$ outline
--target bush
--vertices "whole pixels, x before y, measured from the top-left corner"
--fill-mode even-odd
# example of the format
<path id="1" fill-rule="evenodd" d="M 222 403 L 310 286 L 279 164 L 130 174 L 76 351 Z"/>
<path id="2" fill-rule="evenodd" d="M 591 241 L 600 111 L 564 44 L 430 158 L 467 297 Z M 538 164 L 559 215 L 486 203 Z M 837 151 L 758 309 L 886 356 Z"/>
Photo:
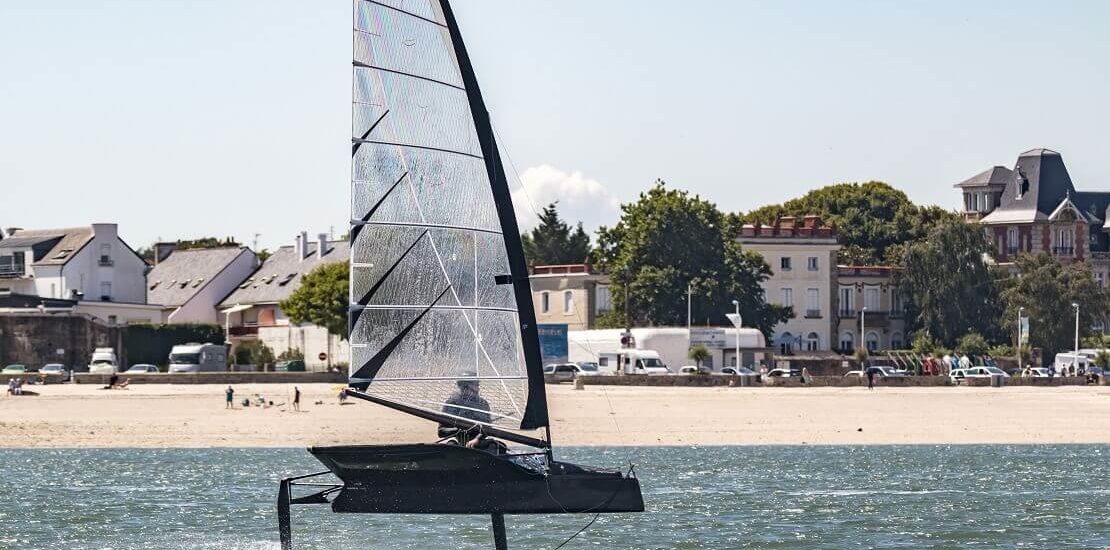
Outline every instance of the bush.
<path id="1" fill-rule="evenodd" d="M 863 347 L 858 347 L 854 353 L 854 358 L 859 364 L 862 369 L 869 357 L 869 353 L 867 349 Z"/>
<path id="2" fill-rule="evenodd" d="M 259 368 L 259 370 L 266 370 L 266 366 L 274 364 L 275 358 L 272 349 L 259 340 L 250 340 L 242 343 L 237 347 L 234 354 L 236 359 L 236 364 L 250 364 Z"/>
<path id="3" fill-rule="evenodd" d="M 1103 349 L 1096 353 L 1095 360 L 1096 365 L 1104 370 L 1110 368 L 1110 351 Z"/>
<path id="4" fill-rule="evenodd" d="M 974 357 L 981 356 L 988 352 L 988 345 L 984 337 L 975 332 L 970 332 L 962 337 L 959 342 L 957 349 L 963 354 Z"/>
<path id="5" fill-rule="evenodd" d="M 912 351 L 920 355 L 926 355 L 931 353 L 935 353 L 938 351 L 939 345 L 931 336 L 927 331 L 921 331 L 914 336 L 912 344 Z"/>
<path id="6" fill-rule="evenodd" d="M 698 345 L 689 349 L 688 355 L 689 359 L 693 360 L 699 368 L 699 371 L 703 361 L 710 357 L 710 352 L 704 345 Z"/>
<path id="7" fill-rule="evenodd" d="M 280 354 L 277 358 L 278 361 L 291 361 L 295 360 L 304 361 L 304 354 L 302 350 L 296 349 L 287 349 Z"/>

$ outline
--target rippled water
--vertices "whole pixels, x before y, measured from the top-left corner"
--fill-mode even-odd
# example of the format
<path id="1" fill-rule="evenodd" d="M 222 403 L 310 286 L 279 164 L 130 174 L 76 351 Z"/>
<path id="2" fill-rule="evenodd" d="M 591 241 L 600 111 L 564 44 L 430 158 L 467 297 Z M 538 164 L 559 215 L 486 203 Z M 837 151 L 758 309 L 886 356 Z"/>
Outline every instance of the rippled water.
<path id="1" fill-rule="evenodd" d="M 633 460 L 644 487 L 648 513 L 604 516 L 565 548 L 693 549 L 698 548 L 1110 548 L 1110 479 L 1106 476 L 1110 446 L 797 446 L 755 447 L 563 449 L 560 457 L 596 465 L 615 466 Z M 221 549 L 277 549 L 274 497 L 279 477 L 319 470 L 318 464 L 302 449 L 125 450 L 0 450 L 0 548 Z M 325 506 L 298 506 L 293 508 L 297 548 L 374 548 L 467 549 L 492 548 L 487 517 L 335 515 Z M 592 516 L 508 517 L 510 548 L 552 549 L 585 524 Z"/>

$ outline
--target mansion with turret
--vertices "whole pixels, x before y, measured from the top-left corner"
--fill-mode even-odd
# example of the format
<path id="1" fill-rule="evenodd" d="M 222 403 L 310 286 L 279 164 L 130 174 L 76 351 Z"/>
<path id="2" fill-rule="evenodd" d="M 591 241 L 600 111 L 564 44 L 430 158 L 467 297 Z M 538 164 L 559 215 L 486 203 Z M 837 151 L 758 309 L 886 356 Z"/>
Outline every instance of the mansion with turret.
<path id="1" fill-rule="evenodd" d="M 1020 154 L 1012 168 L 995 166 L 955 185 L 963 194 L 963 213 L 965 218 L 983 224 L 994 242 L 996 260 L 1003 265 L 1010 263 L 1018 253 L 1048 253 L 1063 262 L 1090 261 L 1096 278 L 1103 285 L 1110 277 L 1110 192 L 1077 191 L 1059 153 L 1046 149 L 1034 149 Z"/>

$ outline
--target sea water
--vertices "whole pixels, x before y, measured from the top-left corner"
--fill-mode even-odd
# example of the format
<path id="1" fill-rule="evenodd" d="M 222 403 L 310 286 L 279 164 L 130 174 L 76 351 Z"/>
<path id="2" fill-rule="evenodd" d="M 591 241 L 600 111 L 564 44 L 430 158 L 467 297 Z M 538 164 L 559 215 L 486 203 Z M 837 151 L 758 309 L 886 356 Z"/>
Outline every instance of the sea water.
<path id="1" fill-rule="evenodd" d="M 825 549 L 860 548 L 1110 548 L 1110 446 L 985 446 L 832 446 L 581 448 L 560 449 L 558 457 L 586 464 L 626 468 L 631 461 L 643 486 L 647 513 L 604 516 L 563 548 L 695 549 L 758 548 Z M 135 549 L 277 549 L 275 498 L 279 478 L 321 469 L 303 449 L 178 449 L 168 450 L 0 450 L 0 548 Z M 493 547 L 487 517 L 334 515 L 327 506 L 293 506 L 295 549 L 484 549 Z M 552 549 L 587 523 L 593 515 L 507 517 L 510 549 Z"/>

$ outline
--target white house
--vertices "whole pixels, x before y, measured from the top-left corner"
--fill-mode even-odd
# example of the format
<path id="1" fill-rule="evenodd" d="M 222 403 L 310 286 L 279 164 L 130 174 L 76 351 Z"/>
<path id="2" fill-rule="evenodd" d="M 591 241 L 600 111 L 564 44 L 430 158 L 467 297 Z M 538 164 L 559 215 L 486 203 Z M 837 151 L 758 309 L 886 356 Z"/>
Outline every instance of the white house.
<path id="1" fill-rule="evenodd" d="M 147 303 L 161 305 L 163 313 L 162 323 L 201 323 L 222 324 L 224 320 L 218 313 L 217 307 L 221 301 L 238 288 L 258 268 L 258 256 L 246 247 L 233 246 L 220 248 L 176 250 L 156 263 L 147 276 Z"/>
<path id="2" fill-rule="evenodd" d="M 688 358 L 689 349 L 697 345 L 704 346 L 710 353 L 709 358 L 701 365 L 717 372 L 727 366 L 736 367 L 736 358 L 738 330 L 742 366 L 752 367 L 756 370 L 762 367 L 769 367 L 773 360 L 773 350 L 769 348 L 763 334 L 756 328 L 695 327 L 690 329 L 671 327 L 631 328 L 635 349 L 656 351 L 672 372 L 677 372 L 680 367 L 694 362 Z M 600 354 L 615 352 L 622 348 L 620 342 L 624 329 L 595 329 L 595 330 L 568 331 L 568 359 L 573 362 L 586 361 L 598 362 Z"/>
<path id="3" fill-rule="evenodd" d="M 41 297 L 124 303 L 143 304 L 146 299 L 145 278 L 146 264 L 131 247 L 119 238 L 116 224 L 100 223 L 86 227 L 59 229 L 30 230 L 15 228 L 9 229 L 0 241 L 0 291 Z"/>

